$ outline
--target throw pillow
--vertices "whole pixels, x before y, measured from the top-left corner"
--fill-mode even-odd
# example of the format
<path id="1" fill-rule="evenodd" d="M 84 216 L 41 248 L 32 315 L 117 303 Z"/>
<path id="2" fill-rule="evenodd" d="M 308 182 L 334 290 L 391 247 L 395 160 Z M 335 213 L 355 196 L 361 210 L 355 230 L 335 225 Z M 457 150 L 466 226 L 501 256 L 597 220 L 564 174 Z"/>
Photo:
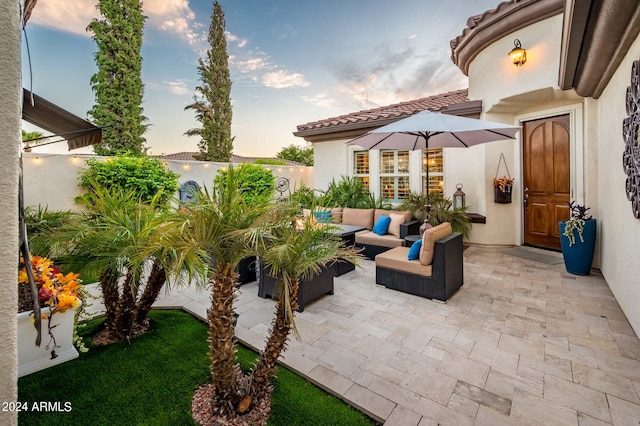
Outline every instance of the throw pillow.
<path id="1" fill-rule="evenodd" d="M 395 236 L 396 238 L 400 238 L 400 225 L 404 223 L 405 215 L 401 214 L 391 213 L 389 216 L 391 220 L 388 229 L 388 233 Z"/>
<path id="2" fill-rule="evenodd" d="M 331 211 L 314 211 L 313 214 L 317 221 L 317 222 L 322 223 L 329 223 L 331 219 Z"/>
<path id="3" fill-rule="evenodd" d="M 412 244 L 408 252 L 408 260 L 416 260 L 419 258 L 420 252 L 422 245 L 422 239 L 419 239 Z"/>
<path id="4" fill-rule="evenodd" d="M 388 216 L 384 215 L 380 215 L 377 221 L 372 230 L 372 231 L 378 235 L 382 236 L 386 234 L 390 224 L 391 220 L 392 219 Z"/>

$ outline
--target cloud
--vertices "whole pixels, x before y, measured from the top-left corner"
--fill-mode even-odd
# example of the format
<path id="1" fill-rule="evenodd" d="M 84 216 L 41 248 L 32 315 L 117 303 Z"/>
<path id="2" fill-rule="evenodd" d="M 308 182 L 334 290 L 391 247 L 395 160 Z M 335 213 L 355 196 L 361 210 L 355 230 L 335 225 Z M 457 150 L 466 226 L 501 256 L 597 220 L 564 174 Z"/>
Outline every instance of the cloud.
<path id="1" fill-rule="evenodd" d="M 187 87 L 187 80 L 183 79 L 179 79 L 174 81 L 163 81 L 163 85 L 168 86 L 170 92 L 175 95 L 192 95 L 194 89 Z"/>
<path id="2" fill-rule="evenodd" d="M 226 30 L 225 35 L 228 44 L 230 43 L 234 43 L 237 47 L 241 48 L 245 47 L 248 43 L 246 39 L 242 39 L 235 35 L 227 31 Z"/>
<path id="3" fill-rule="evenodd" d="M 274 72 L 270 72 L 263 75 L 262 82 L 265 86 L 279 89 L 297 87 L 307 87 L 311 84 L 304 79 L 303 75 L 299 73 L 292 73 L 284 70 Z"/>
<path id="4" fill-rule="evenodd" d="M 176 34 L 192 46 L 196 46 L 207 39 L 201 30 L 203 26 L 195 21 L 195 14 L 190 8 L 187 0 L 148 0 L 143 3 L 143 8 L 145 13 L 148 17 L 148 24 L 151 26 L 167 32 Z"/>
<path id="5" fill-rule="evenodd" d="M 270 69 L 274 67 L 267 59 L 263 58 L 253 58 L 242 61 L 237 61 L 234 57 L 232 62 L 238 69 L 242 73 L 248 73 L 265 69 Z"/>
<path id="6" fill-rule="evenodd" d="M 392 51 L 386 48 L 378 48 L 375 55 L 367 56 L 368 60 L 363 60 L 358 57 L 351 58 L 334 67 L 333 73 L 337 80 L 336 93 L 345 105 L 351 105 L 355 108 L 366 109 L 406 101 L 465 87 L 466 79 L 450 61 L 446 50 L 433 48 L 418 52 L 415 47 L 406 47 L 397 51 Z"/>
<path id="7" fill-rule="evenodd" d="M 28 23 L 38 25 L 57 30 L 90 37 L 91 33 L 86 31 L 87 25 L 95 18 L 99 17 L 96 1 L 82 0 L 39 0 Z M 206 40 L 206 36 L 200 30 L 203 26 L 195 21 L 195 14 L 190 8 L 187 0 L 146 0 L 143 4 L 143 11 L 148 17 L 146 25 L 178 36 L 194 47 Z"/>
<path id="8" fill-rule="evenodd" d="M 336 99 L 330 96 L 328 93 L 324 92 L 314 96 L 308 97 L 310 96 L 301 96 L 300 99 L 310 104 L 322 107 L 328 107 L 332 106 L 336 103 Z"/>
<path id="9" fill-rule="evenodd" d="M 40 0 L 36 5 L 28 24 L 33 24 L 89 37 L 91 35 L 86 30 L 87 25 L 94 19 L 98 17 L 98 13 L 95 2 L 83 0 Z"/>

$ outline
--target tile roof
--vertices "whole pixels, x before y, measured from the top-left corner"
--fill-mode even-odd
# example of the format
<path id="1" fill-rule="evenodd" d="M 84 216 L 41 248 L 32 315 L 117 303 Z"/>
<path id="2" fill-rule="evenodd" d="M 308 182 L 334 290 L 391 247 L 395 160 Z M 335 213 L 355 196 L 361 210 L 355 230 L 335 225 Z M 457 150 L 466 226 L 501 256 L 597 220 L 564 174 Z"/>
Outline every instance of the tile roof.
<path id="1" fill-rule="evenodd" d="M 266 159 L 271 160 L 275 160 L 282 161 L 286 163 L 286 165 L 299 166 L 305 166 L 303 163 L 271 157 L 246 157 L 233 154 L 232 155 L 230 163 L 236 164 L 247 163 L 252 163 L 258 160 Z M 194 161 L 199 161 L 194 159 L 194 155 L 198 154 L 198 152 L 180 152 L 176 153 L 169 154 L 157 156 L 163 160 Z"/>
<path id="2" fill-rule="evenodd" d="M 418 112 L 426 110 L 437 111 L 445 109 L 451 105 L 466 102 L 468 99 L 468 89 L 463 89 L 400 103 L 368 110 L 364 110 L 352 113 L 299 125 L 297 127 L 298 132 L 302 132 L 311 130 L 336 127 L 345 125 L 356 124 L 370 124 L 374 126 L 376 120 L 396 117 L 399 119 L 410 116 Z"/>

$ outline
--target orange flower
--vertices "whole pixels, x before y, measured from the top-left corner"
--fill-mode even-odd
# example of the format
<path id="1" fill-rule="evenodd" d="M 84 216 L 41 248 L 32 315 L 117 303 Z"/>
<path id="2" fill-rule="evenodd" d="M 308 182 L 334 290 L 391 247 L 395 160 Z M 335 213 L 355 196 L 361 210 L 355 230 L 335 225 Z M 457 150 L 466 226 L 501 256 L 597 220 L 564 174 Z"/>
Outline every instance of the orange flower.
<path id="1" fill-rule="evenodd" d="M 39 256 L 33 256 L 31 260 L 32 271 L 34 276 L 35 283 L 38 289 L 39 300 L 45 305 L 50 307 L 55 311 L 62 311 L 79 305 L 79 300 L 78 291 L 80 286 L 79 275 L 72 272 L 65 275 L 60 272 L 50 259 Z M 28 279 L 26 267 L 22 258 L 20 258 L 20 264 L 21 268 L 18 274 L 18 283 L 23 284 L 27 283 Z"/>

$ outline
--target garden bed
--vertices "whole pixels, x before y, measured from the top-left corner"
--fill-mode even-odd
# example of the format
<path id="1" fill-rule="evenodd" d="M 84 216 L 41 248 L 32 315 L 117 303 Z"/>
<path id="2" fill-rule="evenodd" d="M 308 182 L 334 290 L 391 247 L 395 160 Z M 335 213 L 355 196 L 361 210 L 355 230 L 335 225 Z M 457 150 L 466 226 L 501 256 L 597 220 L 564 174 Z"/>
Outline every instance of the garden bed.
<path id="1" fill-rule="evenodd" d="M 210 361 L 207 355 L 207 326 L 188 314 L 178 311 L 151 311 L 151 328 L 146 334 L 129 343 L 123 342 L 103 347 L 91 346 L 89 352 L 70 362 L 18 379 L 19 401 L 28 409 L 19 413 L 19 423 L 31 425 L 72 424 L 108 424 L 115 425 L 126 424 L 181 425 L 194 424 L 191 415 L 191 401 L 195 389 L 208 381 Z M 270 425 L 373 425 L 372 421 L 366 416 L 281 366 L 274 382 Z M 241 347 L 237 358 L 244 368 L 248 368 L 257 356 L 254 352 Z M 79 331 L 82 335 L 89 336 L 97 330 L 103 320 L 95 320 Z M 44 401 L 43 411 L 33 410 L 34 404 L 39 408 Z"/>

